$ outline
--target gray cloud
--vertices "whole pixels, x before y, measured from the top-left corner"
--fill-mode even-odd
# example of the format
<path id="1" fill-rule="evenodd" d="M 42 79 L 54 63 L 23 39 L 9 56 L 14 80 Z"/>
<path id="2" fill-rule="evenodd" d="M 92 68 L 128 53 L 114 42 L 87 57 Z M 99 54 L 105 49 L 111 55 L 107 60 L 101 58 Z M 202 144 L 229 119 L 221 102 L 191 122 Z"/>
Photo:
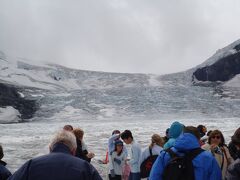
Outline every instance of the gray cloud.
<path id="1" fill-rule="evenodd" d="M 159 0 L 85 0 L 20 0 L 0 0 L 0 50 L 11 56 L 23 57 L 37 61 L 47 61 L 57 63 L 75 68 L 83 69 L 107 71 L 122 72 L 133 72 L 154 73 L 161 74 L 175 72 L 190 68 L 200 63 L 209 57 L 217 50 L 240 38 L 240 25 L 237 20 L 240 15 L 240 2 L 236 0 L 173 0 L 169 1 Z"/>

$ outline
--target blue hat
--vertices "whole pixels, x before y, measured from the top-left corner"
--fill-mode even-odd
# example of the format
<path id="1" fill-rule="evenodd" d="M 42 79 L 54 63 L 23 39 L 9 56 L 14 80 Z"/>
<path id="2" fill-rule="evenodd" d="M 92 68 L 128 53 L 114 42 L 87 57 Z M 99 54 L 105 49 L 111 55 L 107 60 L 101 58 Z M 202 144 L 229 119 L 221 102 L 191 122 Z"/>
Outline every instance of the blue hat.
<path id="1" fill-rule="evenodd" d="M 116 140 L 115 143 L 115 145 L 122 145 L 123 147 L 123 142 L 120 140 Z"/>

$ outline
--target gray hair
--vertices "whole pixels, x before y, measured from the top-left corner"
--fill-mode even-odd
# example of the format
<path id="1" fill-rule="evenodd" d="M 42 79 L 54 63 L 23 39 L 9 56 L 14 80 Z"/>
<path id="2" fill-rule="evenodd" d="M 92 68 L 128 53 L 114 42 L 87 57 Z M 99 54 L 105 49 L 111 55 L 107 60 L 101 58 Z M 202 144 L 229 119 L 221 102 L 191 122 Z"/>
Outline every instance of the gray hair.
<path id="1" fill-rule="evenodd" d="M 76 139 L 75 135 L 71 132 L 64 130 L 62 130 L 56 133 L 56 134 L 51 141 L 49 146 L 50 148 L 50 150 L 52 150 L 54 145 L 57 143 L 62 143 L 69 147 L 70 150 L 76 149 L 77 147 Z"/>

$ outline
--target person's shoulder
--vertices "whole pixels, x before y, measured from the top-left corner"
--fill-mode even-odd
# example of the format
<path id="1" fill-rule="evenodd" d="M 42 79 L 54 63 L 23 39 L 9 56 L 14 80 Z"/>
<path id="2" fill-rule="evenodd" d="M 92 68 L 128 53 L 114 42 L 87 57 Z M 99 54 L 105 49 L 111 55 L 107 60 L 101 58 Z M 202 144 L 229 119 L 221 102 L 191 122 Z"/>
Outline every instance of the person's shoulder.
<path id="1" fill-rule="evenodd" d="M 223 149 L 228 152 L 229 150 L 228 146 L 227 145 L 223 145 Z"/>
<path id="2" fill-rule="evenodd" d="M 5 166 L 0 163 L 0 170 L 3 169 L 5 169 Z"/>
<path id="3" fill-rule="evenodd" d="M 133 140 L 132 147 L 139 148 L 141 149 L 140 144 L 138 142 L 134 141 Z"/>
<path id="4" fill-rule="evenodd" d="M 213 153 L 208 152 L 210 151 L 205 150 L 199 154 L 198 157 L 202 158 L 215 159 L 213 155 L 211 154 Z"/>
<path id="5" fill-rule="evenodd" d="M 159 149 L 160 151 L 163 150 L 163 147 L 162 147 L 158 145 L 154 145 L 153 148 L 154 149 L 158 151 Z"/>
<path id="6" fill-rule="evenodd" d="M 205 150 L 209 150 L 210 148 L 210 144 L 207 143 L 201 146 L 201 148 Z"/>
<path id="7" fill-rule="evenodd" d="M 178 153 L 174 150 L 176 149 L 170 148 L 166 149 L 162 149 L 164 150 L 160 151 L 159 157 L 161 157 L 163 159 L 170 159 L 171 158 L 170 151 L 176 154 Z"/>
<path id="8" fill-rule="evenodd" d="M 240 172 L 240 159 L 238 159 L 240 158 L 236 159 L 233 163 L 229 165 L 228 169 L 228 173 L 232 174 L 232 173 L 236 171 L 239 172 Z"/>
<path id="9" fill-rule="evenodd" d="M 238 169 L 240 172 L 240 158 L 239 158 L 237 159 L 233 162 L 233 164 L 234 168 Z"/>
<path id="10" fill-rule="evenodd" d="M 10 172 L 9 171 L 3 164 L 0 164 L 0 173 Z"/>
<path id="11" fill-rule="evenodd" d="M 149 148 L 150 147 L 146 147 L 141 150 L 142 156 L 149 156 L 150 155 Z"/>
<path id="12" fill-rule="evenodd" d="M 43 161 L 49 162 L 49 161 L 61 163 L 63 162 L 65 163 L 69 162 L 73 162 L 77 164 L 82 164 L 86 161 L 84 160 L 83 160 L 77 157 L 70 154 L 63 153 L 59 153 L 60 152 L 56 153 L 50 153 L 46 155 L 40 156 L 32 159 L 31 162 L 33 165 L 36 162 L 41 162 L 39 161 L 45 162 Z"/>
<path id="13" fill-rule="evenodd" d="M 144 147 L 142 150 L 143 154 L 145 152 L 149 152 L 149 147 Z"/>
<path id="14" fill-rule="evenodd" d="M 3 177 L 5 178 L 3 179 L 10 177 L 12 174 L 11 173 L 4 165 L 0 164 L 0 180 L 2 176 Z"/>

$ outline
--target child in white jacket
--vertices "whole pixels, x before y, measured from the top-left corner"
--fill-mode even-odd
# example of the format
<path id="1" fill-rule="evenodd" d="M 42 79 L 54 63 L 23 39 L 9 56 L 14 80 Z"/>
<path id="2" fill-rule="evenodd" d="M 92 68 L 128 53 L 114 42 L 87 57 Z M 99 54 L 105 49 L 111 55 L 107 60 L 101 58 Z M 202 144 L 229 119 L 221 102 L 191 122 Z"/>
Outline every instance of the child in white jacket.
<path id="1" fill-rule="evenodd" d="M 124 154 L 123 147 L 123 142 L 120 140 L 116 140 L 115 143 L 115 149 L 112 153 L 109 160 L 109 179 L 112 180 L 121 180 L 122 178 L 123 166 L 126 162 L 126 160 L 127 156 L 125 152 Z"/>

